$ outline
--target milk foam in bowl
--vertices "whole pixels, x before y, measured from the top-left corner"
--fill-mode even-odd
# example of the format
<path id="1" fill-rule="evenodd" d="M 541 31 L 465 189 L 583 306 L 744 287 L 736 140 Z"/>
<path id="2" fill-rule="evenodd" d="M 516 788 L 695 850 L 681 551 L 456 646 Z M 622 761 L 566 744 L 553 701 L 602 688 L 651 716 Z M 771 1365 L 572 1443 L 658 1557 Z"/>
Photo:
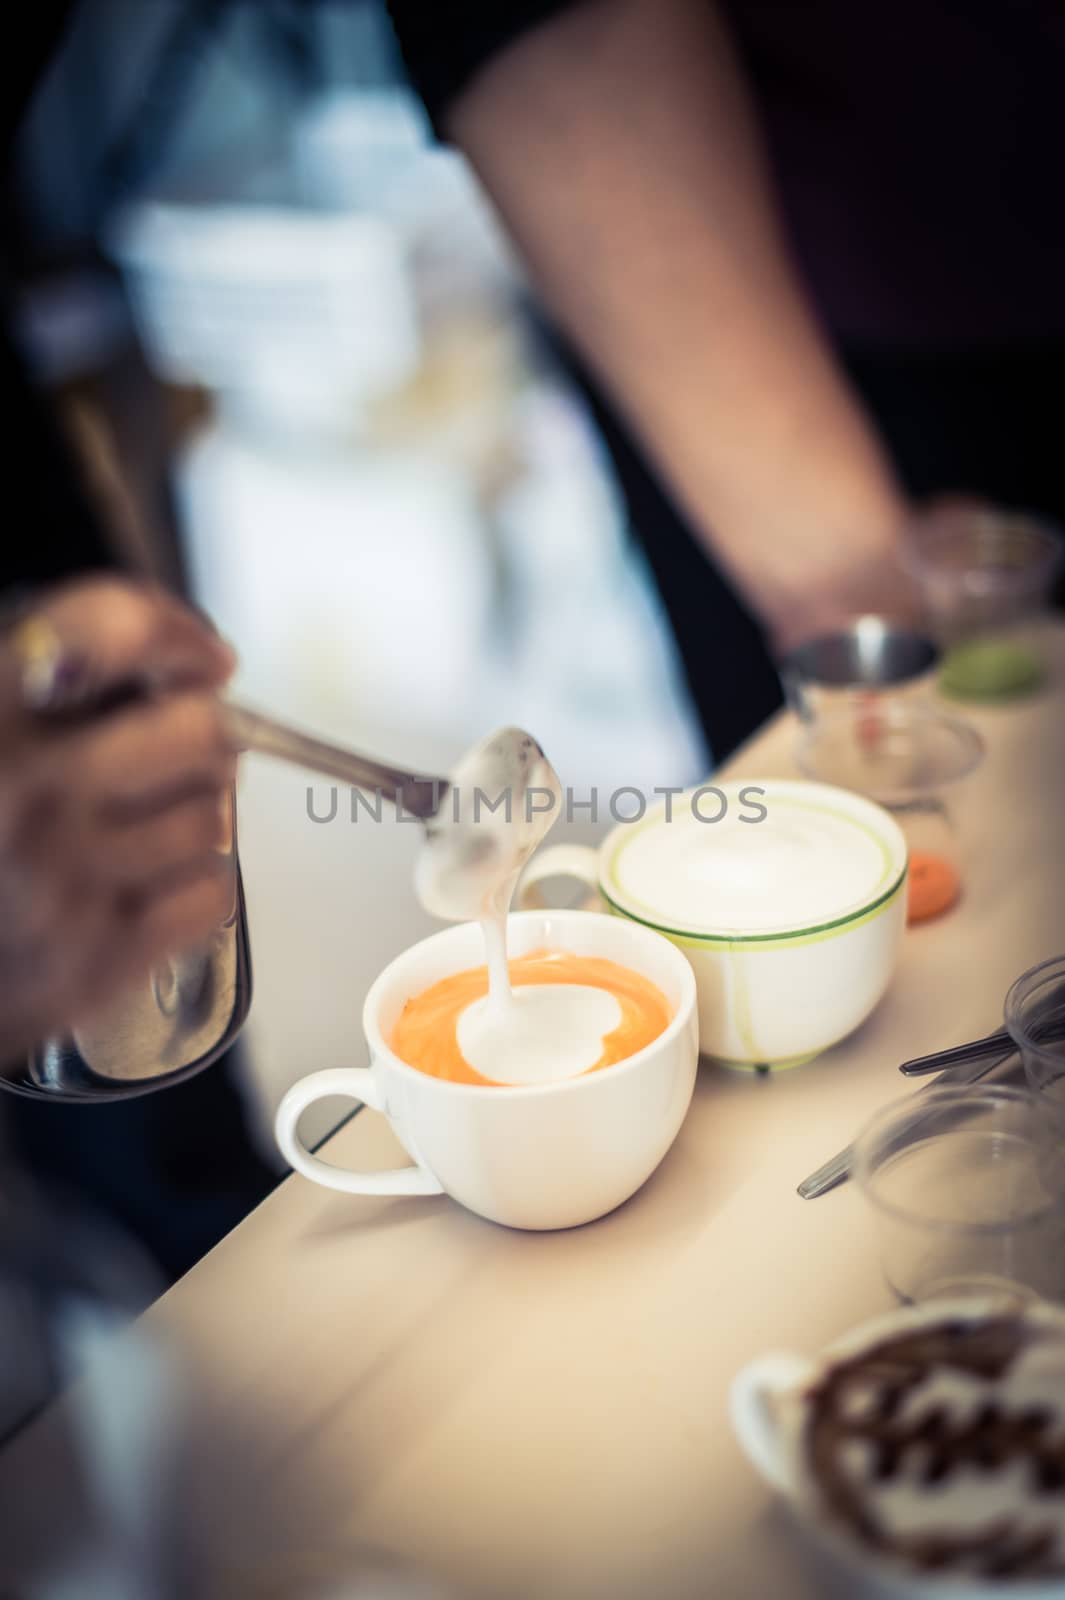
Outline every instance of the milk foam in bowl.
<path id="1" fill-rule="evenodd" d="M 747 779 L 667 796 L 638 822 L 618 824 L 597 852 L 566 846 L 540 853 L 524 876 L 520 903 L 535 906 L 543 880 L 568 874 L 593 884 L 612 912 L 654 928 L 683 949 L 697 976 L 701 1051 L 731 1066 L 775 1069 L 808 1060 L 858 1027 L 881 999 L 893 973 L 905 922 L 906 843 L 897 824 L 883 808 L 859 795 L 815 782 Z"/>

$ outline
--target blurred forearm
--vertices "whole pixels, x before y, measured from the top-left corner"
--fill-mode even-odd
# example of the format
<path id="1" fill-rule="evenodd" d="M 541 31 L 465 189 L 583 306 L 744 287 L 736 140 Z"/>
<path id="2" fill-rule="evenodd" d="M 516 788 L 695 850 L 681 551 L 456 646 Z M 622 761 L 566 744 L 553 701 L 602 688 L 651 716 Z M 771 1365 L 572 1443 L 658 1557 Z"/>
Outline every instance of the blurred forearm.
<path id="1" fill-rule="evenodd" d="M 612 391 L 698 531 L 740 585 L 779 647 L 858 608 L 891 604 L 896 543 L 905 508 L 889 464 L 806 306 L 781 235 L 755 120 L 729 40 L 710 0 L 588 0 L 524 35 L 490 62 L 450 109 L 449 131 L 478 169 L 560 323 Z"/>

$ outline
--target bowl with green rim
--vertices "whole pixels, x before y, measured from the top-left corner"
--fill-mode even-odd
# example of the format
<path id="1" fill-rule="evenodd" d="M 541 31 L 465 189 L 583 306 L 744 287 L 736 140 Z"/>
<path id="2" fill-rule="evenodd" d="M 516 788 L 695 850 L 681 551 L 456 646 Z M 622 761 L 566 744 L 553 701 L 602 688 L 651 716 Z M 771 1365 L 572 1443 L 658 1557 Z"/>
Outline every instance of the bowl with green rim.
<path id="1" fill-rule="evenodd" d="M 742 780 L 667 793 L 612 829 L 598 849 L 566 844 L 538 852 L 522 876 L 517 901 L 524 908 L 543 906 L 548 882 L 574 878 L 591 892 L 590 905 L 644 924 L 678 945 L 691 962 L 697 981 L 701 1052 L 726 1065 L 761 1072 L 805 1063 L 852 1032 L 868 1017 L 887 989 L 897 963 L 906 917 L 907 846 L 900 828 L 886 810 L 864 796 L 816 782 L 767 778 Z"/>

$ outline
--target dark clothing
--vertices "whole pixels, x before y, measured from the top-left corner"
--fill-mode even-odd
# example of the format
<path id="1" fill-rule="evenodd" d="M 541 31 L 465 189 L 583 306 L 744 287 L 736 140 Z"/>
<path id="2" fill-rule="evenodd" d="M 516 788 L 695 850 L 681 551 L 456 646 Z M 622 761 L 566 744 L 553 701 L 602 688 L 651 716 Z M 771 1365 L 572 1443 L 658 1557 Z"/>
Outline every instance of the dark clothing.
<path id="1" fill-rule="evenodd" d="M 71 0 L 37 0 L 33 6 L 20 8 L 17 25 L 6 30 L 4 44 L 4 89 L 0 111 L 0 149 L 8 150 L 37 85 L 60 42 L 75 8 Z"/>
<path id="2" fill-rule="evenodd" d="M 842 353 L 900 468 L 909 492 L 923 498 L 949 487 L 971 491 L 1001 505 L 1042 513 L 1065 528 L 1065 462 L 1060 425 L 1062 385 L 1065 380 L 1065 340 L 1053 339 L 1040 343 L 977 347 L 964 351 L 908 351 L 847 345 Z"/>
<path id="3" fill-rule="evenodd" d="M 95 519 L 81 491 L 78 472 L 61 437 L 46 401 L 33 389 L 10 342 L 0 332 L 0 405 L 6 437 L 5 474 L 9 502 L 27 522 L 24 528 L 11 528 L 0 548 L 0 594 L 54 582 L 74 572 L 109 568 L 114 564 Z"/>
<path id="4" fill-rule="evenodd" d="M 1059 203 L 1062 139 L 1060 102 L 1065 73 L 1065 7 L 1053 0 L 718 0 L 739 48 L 776 171 L 778 193 L 799 263 L 827 325 L 845 341 L 912 348 L 1008 344 L 1065 333 L 1065 208 Z M 389 7 L 409 70 L 441 133 L 452 101 L 493 57 L 534 26 L 573 7 L 577 0 L 390 0 Z"/>
<path id="5" fill-rule="evenodd" d="M 846 344 L 915 351 L 1001 347 L 1065 335 L 1065 215 L 1057 199 L 1063 143 L 1059 107 L 1065 68 L 1065 9 L 1055 0 L 896 0 L 856 5 L 850 0 L 806 0 L 799 6 L 767 0 L 731 0 L 726 8 L 737 34 L 776 171 L 777 190 L 799 264 L 826 325 Z"/>
<path id="6" fill-rule="evenodd" d="M 198 1075 L 169 1089 L 123 1101 L 89 1106 L 54 1104 L 8 1096 L 0 1110 L 8 1145 L 29 1173 L 40 1182 L 81 1203 L 88 1214 L 106 1214 L 149 1252 L 166 1283 L 174 1282 L 247 1215 L 279 1180 L 249 1140 L 244 1107 L 234 1080 L 239 1069 L 239 1045 Z"/>

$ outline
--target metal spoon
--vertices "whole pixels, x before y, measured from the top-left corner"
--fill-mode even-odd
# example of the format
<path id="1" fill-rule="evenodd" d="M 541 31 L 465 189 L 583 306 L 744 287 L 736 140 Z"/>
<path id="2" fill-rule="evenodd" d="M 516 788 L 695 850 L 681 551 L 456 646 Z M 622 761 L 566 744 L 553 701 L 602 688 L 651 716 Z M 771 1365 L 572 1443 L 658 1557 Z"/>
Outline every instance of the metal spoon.
<path id="1" fill-rule="evenodd" d="M 557 818 L 562 795 L 558 778 L 537 741 L 521 729 L 506 726 L 468 751 L 448 778 L 419 776 L 300 732 L 286 724 L 227 701 L 222 706 L 233 744 L 284 759 L 383 795 L 423 823 L 427 839 L 416 869 L 415 888 L 423 907 L 436 917 L 459 921 L 505 915 L 519 871 Z"/>
<path id="2" fill-rule="evenodd" d="M 902 1063 L 898 1070 L 907 1077 L 923 1076 L 962 1063 L 984 1059 L 1012 1051 L 1018 1046 L 1007 1029 L 1002 1028 L 982 1038 Z M 1039 1028 L 1039 1041 L 1049 1043 L 1065 1039 L 1065 1016 L 1048 1016 Z"/>
<path id="3" fill-rule="evenodd" d="M 239 750 L 251 750 L 293 763 L 363 789 L 379 792 L 410 815 L 425 821 L 436 814 L 450 785 L 446 778 L 418 775 L 305 733 L 290 725 L 231 701 L 222 701 L 226 732 Z"/>

